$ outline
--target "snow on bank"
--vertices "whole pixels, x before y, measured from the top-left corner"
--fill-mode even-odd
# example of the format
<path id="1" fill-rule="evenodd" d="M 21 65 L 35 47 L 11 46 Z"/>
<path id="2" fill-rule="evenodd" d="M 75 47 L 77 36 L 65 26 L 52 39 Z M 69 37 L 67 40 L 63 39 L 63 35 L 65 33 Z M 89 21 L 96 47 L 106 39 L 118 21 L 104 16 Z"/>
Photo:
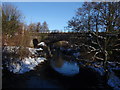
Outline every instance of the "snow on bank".
<path id="1" fill-rule="evenodd" d="M 18 51 L 20 47 L 16 46 L 5 46 L 3 50 L 1 51 L 3 52 L 16 53 L 18 52 L 16 51 Z M 26 49 L 28 49 L 30 53 L 35 54 L 38 52 L 36 51 L 43 51 L 43 49 L 41 48 L 32 48 L 26 47 Z"/>
<path id="2" fill-rule="evenodd" d="M 40 46 L 45 46 L 47 45 L 43 42 L 41 42 L 37 45 Z"/>
<path id="3" fill-rule="evenodd" d="M 108 64 L 109 72 L 107 84 L 112 87 L 113 87 L 114 90 L 120 90 L 120 77 L 119 77 L 116 75 L 115 74 L 114 70 L 120 71 L 120 63 L 118 62 L 108 62 L 109 66 Z"/>
<path id="4" fill-rule="evenodd" d="M 35 54 L 37 54 L 37 51 L 43 51 L 43 49 L 41 48 L 28 48 L 28 49 L 30 52 L 31 53 L 34 55 Z"/>
<path id="5" fill-rule="evenodd" d="M 75 52 L 77 53 L 73 53 L 73 57 L 74 55 L 77 59 L 80 55 L 80 52 Z"/>
<path id="6" fill-rule="evenodd" d="M 105 74 L 105 70 L 103 66 L 103 63 L 97 62 L 89 62 L 87 59 L 86 62 L 87 64 L 88 62 L 92 64 L 88 65 L 86 65 L 86 66 L 96 72 L 101 76 L 104 76 Z"/>
<path id="7" fill-rule="evenodd" d="M 105 74 L 105 70 L 103 66 L 103 62 L 91 62 L 87 60 L 86 59 L 86 63 L 92 63 L 90 65 L 86 65 L 87 67 L 97 72 L 102 76 L 106 75 Z M 109 62 L 108 60 L 108 64 L 107 67 L 109 70 L 110 71 L 116 70 L 120 70 L 120 63 L 118 62 Z"/>
<path id="8" fill-rule="evenodd" d="M 5 46 L 3 50 L 1 51 L 3 52 L 7 52 L 12 53 L 17 51 L 20 47 L 14 46 Z"/>
<path id="9" fill-rule="evenodd" d="M 39 64 L 45 61 L 47 59 L 43 57 L 40 57 L 36 56 L 40 54 L 37 52 L 41 51 L 42 53 L 43 49 L 41 48 L 32 48 L 26 47 L 25 49 L 30 51 L 28 52 L 32 54 L 28 54 L 30 55 L 25 57 L 21 60 L 16 58 L 9 57 L 5 56 L 7 57 L 5 58 L 9 60 L 6 60 L 5 64 L 7 65 L 5 66 L 9 68 L 7 69 L 11 72 L 18 74 L 22 74 L 26 72 L 29 72 L 30 70 L 34 70 L 35 67 Z M 18 51 L 20 47 L 14 46 L 7 46 L 3 48 L 3 52 L 17 53 L 17 51 Z M 45 43 L 43 42 L 41 42 L 40 45 L 45 45 Z M 37 57 L 32 58 L 33 55 Z"/>
<path id="10" fill-rule="evenodd" d="M 114 90 L 120 90 L 120 78 L 116 76 L 114 72 L 112 70 L 109 76 L 107 84 L 112 87 L 113 87 Z"/>
<path id="11" fill-rule="evenodd" d="M 9 70 L 14 73 L 18 74 L 22 74 L 31 70 L 35 70 L 33 69 L 40 63 L 44 62 L 46 59 L 47 58 L 42 57 L 34 58 L 28 57 L 30 58 L 24 58 L 24 59 L 20 61 L 20 59 L 16 64 L 15 62 L 10 64 L 8 67 Z"/>
<path id="12" fill-rule="evenodd" d="M 107 84 L 115 90 L 120 90 L 120 77 L 119 77 L 116 75 L 115 74 L 114 70 L 120 71 L 120 66 L 119 68 L 120 63 L 118 62 L 109 62 L 108 60 L 108 67 L 107 65 L 108 69 L 109 72 L 107 73 L 109 73 L 108 76 Z M 96 63 L 92 63 L 92 65 L 87 65 L 88 68 L 90 68 L 95 71 L 99 73 L 99 75 L 104 76 L 105 74 L 106 73 L 102 63 L 98 63 L 94 62 Z"/>
<path id="13" fill-rule="evenodd" d="M 89 66 L 88 67 L 97 72 L 102 76 L 106 75 L 105 74 L 105 71 L 103 67 L 99 67 Z"/>

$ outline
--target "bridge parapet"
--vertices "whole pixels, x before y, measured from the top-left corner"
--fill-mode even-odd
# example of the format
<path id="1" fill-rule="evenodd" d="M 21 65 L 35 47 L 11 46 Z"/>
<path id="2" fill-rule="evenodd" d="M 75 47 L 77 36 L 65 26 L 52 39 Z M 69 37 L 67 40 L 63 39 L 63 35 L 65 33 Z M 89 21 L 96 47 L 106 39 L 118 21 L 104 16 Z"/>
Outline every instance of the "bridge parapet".
<path id="1" fill-rule="evenodd" d="M 38 39 L 39 43 L 41 40 L 46 42 L 47 43 L 52 43 L 63 40 L 71 42 L 73 42 L 78 43 L 76 42 L 80 43 L 85 42 L 83 41 L 87 38 L 89 38 L 89 36 L 90 32 L 63 32 L 65 33 L 61 32 L 62 33 L 57 32 L 54 32 L 50 33 L 32 33 L 31 36 L 31 44 L 33 41 L 33 39 Z M 107 34 L 103 32 L 100 33 L 98 33 L 98 34 L 103 36 Z M 46 37 L 44 39 L 41 37 Z M 109 33 L 108 35 L 110 35 Z"/>

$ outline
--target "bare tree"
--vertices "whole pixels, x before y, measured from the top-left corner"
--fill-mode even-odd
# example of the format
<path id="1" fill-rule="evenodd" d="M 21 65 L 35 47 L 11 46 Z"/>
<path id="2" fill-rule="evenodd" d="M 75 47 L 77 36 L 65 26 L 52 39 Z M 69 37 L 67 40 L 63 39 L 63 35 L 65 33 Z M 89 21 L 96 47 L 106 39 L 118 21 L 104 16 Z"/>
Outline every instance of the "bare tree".
<path id="1" fill-rule="evenodd" d="M 76 16 L 71 19 L 73 20 L 68 21 L 68 27 L 72 29 L 74 31 L 92 31 L 92 24 L 93 26 L 92 22 L 92 18 L 93 12 L 92 11 L 93 7 L 91 3 L 85 2 L 82 7 L 77 9 Z"/>
<path id="2" fill-rule="evenodd" d="M 119 26 L 120 28 L 120 25 L 117 25 L 118 21 L 119 19 L 120 21 L 120 13 L 119 15 L 120 11 L 119 9 L 120 7 L 120 2 L 101 2 L 100 4 L 99 2 L 99 7 L 98 12 L 100 12 L 100 15 L 101 23 L 104 25 L 107 32 L 111 32 L 118 29 Z"/>
<path id="3" fill-rule="evenodd" d="M 68 21 L 68 27 L 75 31 L 97 31 L 95 32 L 102 31 L 113 32 L 119 29 L 120 29 L 120 23 L 119 25 L 120 18 L 120 14 L 119 16 L 120 10 L 119 11 L 120 6 L 120 2 L 87 2 L 87 3 L 85 2 L 80 9 L 79 7 L 78 9 L 75 17 L 72 18 L 72 20 Z"/>
<path id="4" fill-rule="evenodd" d="M 10 4 L 3 3 L 2 6 L 2 29 L 3 33 L 9 35 L 10 36 L 11 34 L 11 36 L 15 34 L 15 33 L 19 27 L 19 24 L 22 18 L 22 16 L 19 10 L 14 6 Z"/>
<path id="5" fill-rule="evenodd" d="M 87 33 L 85 40 L 81 46 L 85 47 L 87 52 L 85 56 L 87 56 L 90 55 L 92 60 L 95 61 L 95 60 L 99 60 L 103 62 L 103 65 L 106 71 L 107 71 L 107 61 L 110 60 L 119 60 L 116 58 L 120 55 L 117 54 L 120 53 L 120 47 L 119 49 L 120 43 L 120 39 L 119 35 L 118 30 L 120 30 L 120 23 L 119 25 L 120 17 L 120 9 L 119 11 L 120 6 L 120 2 L 91 2 L 87 3 L 84 3 L 82 7 L 78 9 L 77 14 L 73 19 L 68 22 L 68 27 L 75 31 L 89 31 L 89 33 Z M 91 31 L 96 31 L 96 33 L 95 33 Z M 85 58 L 87 57 L 83 57 Z M 102 32 L 103 31 L 105 32 Z"/>
<path id="6" fill-rule="evenodd" d="M 42 30 L 41 28 L 42 32 L 48 32 L 49 30 L 48 25 L 46 21 L 44 21 L 42 25 Z"/>
<path id="7" fill-rule="evenodd" d="M 31 32 L 36 32 L 37 27 L 35 23 L 30 23 L 28 27 L 28 30 Z"/>
<path id="8" fill-rule="evenodd" d="M 40 22 L 38 22 L 36 28 L 36 32 L 39 32 L 41 28 L 41 26 Z"/>

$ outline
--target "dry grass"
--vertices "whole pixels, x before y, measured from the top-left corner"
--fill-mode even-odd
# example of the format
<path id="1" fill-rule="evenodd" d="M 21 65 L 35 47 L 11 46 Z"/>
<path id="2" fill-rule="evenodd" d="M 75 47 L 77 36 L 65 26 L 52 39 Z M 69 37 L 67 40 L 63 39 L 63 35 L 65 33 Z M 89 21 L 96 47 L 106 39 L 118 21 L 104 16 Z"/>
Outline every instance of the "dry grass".
<path id="1" fill-rule="evenodd" d="M 30 40 L 30 36 L 28 31 L 25 31 L 24 34 L 18 33 L 16 35 L 9 37 L 11 36 L 8 37 L 7 35 L 3 34 L 2 38 L 3 44 L 2 42 L 3 47 L 4 45 L 11 46 L 25 46 L 23 47 L 29 46 Z"/>
<path id="2" fill-rule="evenodd" d="M 24 34 L 22 34 L 20 33 L 11 37 L 7 37 L 9 36 L 3 34 L 2 41 L 3 43 L 2 44 L 3 48 L 5 46 L 13 46 L 20 47 L 18 50 L 13 53 L 11 53 L 12 57 L 18 58 L 22 58 L 30 56 L 29 55 L 29 53 L 28 49 L 25 48 L 28 47 L 30 42 L 30 36 L 28 31 L 25 31 Z M 17 51 L 17 55 L 16 53 Z"/>

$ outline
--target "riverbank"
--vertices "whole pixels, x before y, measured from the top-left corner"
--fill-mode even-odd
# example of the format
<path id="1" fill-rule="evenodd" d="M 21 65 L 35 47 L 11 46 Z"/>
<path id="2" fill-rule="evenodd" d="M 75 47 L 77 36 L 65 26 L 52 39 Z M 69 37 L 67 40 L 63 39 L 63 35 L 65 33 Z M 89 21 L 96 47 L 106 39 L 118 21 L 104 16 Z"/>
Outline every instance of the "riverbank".
<path id="1" fill-rule="evenodd" d="M 110 73 L 106 76 L 109 78 L 106 78 L 105 73 L 106 72 L 103 66 L 103 62 L 98 61 L 94 61 L 86 60 L 82 59 L 81 54 L 81 47 L 80 49 L 77 45 L 77 48 L 73 48 L 69 47 L 70 48 L 58 47 L 59 48 L 52 47 L 52 51 L 50 47 L 50 52 L 52 55 L 52 57 L 51 58 L 47 58 L 45 57 L 47 53 L 43 50 L 45 49 L 40 47 L 38 48 L 28 48 L 30 57 L 25 57 L 22 61 L 20 60 L 14 60 L 13 55 L 8 58 L 6 57 L 8 57 L 5 52 L 4 55 L 3 59 L 6 60 L 10 59 L 9 63 L 7 63 L 5 64 L 9 66 L 5 68 L 3 68 L 3 88 L 70 88 L 72 87 L 77 88 L 81 88 L 100 89 L 104 89 L 108 90 L 113 89 L 119 89 L 119 85 L 120 81 L 119 76 L 120 66 L 119 62 L 109 62 L 108 60 L 108 66 L 107 66 L 110 71 Z M 13 48 L 6 48 L 10 53 L 15 52 L 17 50 Z M 43 43 L 43 41 L 41 45 L 45 45 Z"/>

